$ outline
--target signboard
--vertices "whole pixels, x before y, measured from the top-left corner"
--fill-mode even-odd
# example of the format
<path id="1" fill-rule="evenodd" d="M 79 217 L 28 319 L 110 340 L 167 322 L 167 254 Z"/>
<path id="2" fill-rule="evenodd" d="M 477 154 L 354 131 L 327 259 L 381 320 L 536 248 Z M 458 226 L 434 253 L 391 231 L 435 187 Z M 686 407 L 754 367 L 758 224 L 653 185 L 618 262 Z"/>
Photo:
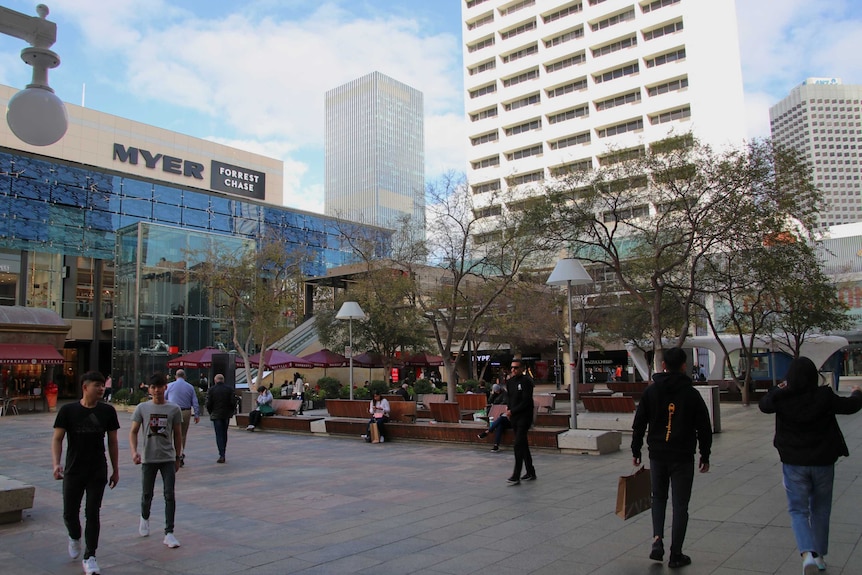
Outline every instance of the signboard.
<path id="1" fill-rule="evenodd" d="M 254 199 L 264 199 L 265 185 L 265 174 L 244 168 L 218 162 L 213 159 L 211 170 L 211 189 L 232 194 L 242 195 Z"/>

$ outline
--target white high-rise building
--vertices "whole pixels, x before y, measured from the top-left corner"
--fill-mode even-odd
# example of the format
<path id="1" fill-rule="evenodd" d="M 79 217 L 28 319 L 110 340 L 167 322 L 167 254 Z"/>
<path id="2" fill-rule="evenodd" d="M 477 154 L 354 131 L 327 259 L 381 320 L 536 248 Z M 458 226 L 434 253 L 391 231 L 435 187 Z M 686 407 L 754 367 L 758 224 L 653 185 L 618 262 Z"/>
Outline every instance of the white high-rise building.
<path id="1" fill-rule="evenodd" d="M 415 231 L 424 237 L 424 137 L 423 94 L 417 90 L 376 71 L 327 92 L 325 98 L 326 131 L 325 148 L 325 213 L 365 224 L 394 228 L 405 214 L 411 216 Z"/>
<path id="2" fill-rule="evenodd" d="M 825 227 L 862 221 L 862 186 L 860 160 L 862 151 L 862 85 L 843 85 L 840 78 L 809 78 L 792 90 L 788 96 L 770 108 L 770 120 L 772 137 L 775 143 L 800 150 L 813 168 L 814 183 L 823 193 L 825 205 L 820 214 L 820 224 Z"/>
<path id="3" fill-rule="evenodd" d="M 480 204 L 484 194 L 515 187 L 529 195 L 530 189 L 564 170 L 600 166 L 608 150 L 640 152 L 650 143 L 668 136 L 692 132 L 702 141 L 718 146 L 741 143 L 745 137 L 743 90 L 734 0 L 462 0 L 465 78 L 465 103 L 469 135 L 467 177 Z"/>

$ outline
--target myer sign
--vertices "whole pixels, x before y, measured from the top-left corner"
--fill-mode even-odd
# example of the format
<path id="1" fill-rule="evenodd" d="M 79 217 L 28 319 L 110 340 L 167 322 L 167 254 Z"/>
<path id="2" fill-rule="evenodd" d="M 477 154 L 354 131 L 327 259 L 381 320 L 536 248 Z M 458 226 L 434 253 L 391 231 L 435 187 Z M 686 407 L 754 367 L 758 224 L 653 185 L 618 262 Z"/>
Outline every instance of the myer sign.
<path id="1" fill-rule="evenodd" d="M 205 166 L 200 163 L 180 158 L 133 147 L 127 147 L 118 143 L 113 144 L 113 160 L 137 166 L 142 161 L 144 166 L 148 169 L 157 170 L 198 180 L 204 180 Z M 257 199 L 265 199 L 265 173 L 223 163 L 212 160 L 210 170 L 210 185 L 212 190 L 235 194 Z"/>

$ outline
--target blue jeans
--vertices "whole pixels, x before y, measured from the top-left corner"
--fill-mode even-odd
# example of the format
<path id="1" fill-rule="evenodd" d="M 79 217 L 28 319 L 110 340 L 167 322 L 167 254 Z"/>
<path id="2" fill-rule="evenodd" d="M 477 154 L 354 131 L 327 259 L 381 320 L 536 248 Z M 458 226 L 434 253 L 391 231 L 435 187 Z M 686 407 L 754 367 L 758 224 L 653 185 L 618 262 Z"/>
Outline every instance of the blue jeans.
<path id="1" fill-rule="evenodd" d="M 672 556 L 681 554 L 686 533 L 689 516 L 688 511 L 694 476 L 694 459 L 683 462 L 666 462 L 650 458 L 651 492 L 651 508 L 653 528 L 653 535 L 663 539 L 667 503 L 669 488 L 672 489 L 672 520 L 670 552 Z"/>
<path id="2" fill-rule="evenodd" d="M 489 433 L 494 432 L 494 445 L 499 445 L 504 431 L 511 428 L 511 424 L 506 416 L 502 415 L 492 422 L 487 431 Z"/>
<path id="3" fill-rule="evenodd" d="M 163 492 L 165 503 L 165 533 L 172 533 L 174 529 L 174 521 L 176 508 L 175 495 L 175 482 L 176 470 L 174 461 L 150 463 L 142 463 L 142 484 L 141 517 L 148 520 L 150 515 L 151 506 L 154 495 L 154 488 L 157 472 L 161 473 L 163 484 Z"/>
<path id="4" fill-rule="evenodd" d="M 228 429 L 230 421 L 229 419 L 213 419 L 213 424 L 219 456 L 224 459 L 225 455 L 228 436 Z"/>
<path id="5" fill-rule="evenodd" d="M 829 524 L 831 512 L 834 472 L 834 465 L 822 466 L 804 466 L 783 464 L 783 480 L 788 502 L 788 509 L 791 519 L 791 525 L 800 553 L 815 552 L 822 556 L 828 553 Z"/>

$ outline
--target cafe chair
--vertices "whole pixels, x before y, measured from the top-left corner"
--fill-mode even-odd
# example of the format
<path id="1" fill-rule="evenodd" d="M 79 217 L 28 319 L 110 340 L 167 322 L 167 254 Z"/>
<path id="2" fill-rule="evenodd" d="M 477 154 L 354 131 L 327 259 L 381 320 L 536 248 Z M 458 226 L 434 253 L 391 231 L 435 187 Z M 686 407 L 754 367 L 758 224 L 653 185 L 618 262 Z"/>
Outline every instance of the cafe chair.
<path id="1" fill-rule="evenodd" d="M 5 398 L 3 401 L 2 406 L 0 406 L 0 416 L 12 414 L 18 415 L 19 413 L 17 405 L 17 400 L 14 398 Z"/>

